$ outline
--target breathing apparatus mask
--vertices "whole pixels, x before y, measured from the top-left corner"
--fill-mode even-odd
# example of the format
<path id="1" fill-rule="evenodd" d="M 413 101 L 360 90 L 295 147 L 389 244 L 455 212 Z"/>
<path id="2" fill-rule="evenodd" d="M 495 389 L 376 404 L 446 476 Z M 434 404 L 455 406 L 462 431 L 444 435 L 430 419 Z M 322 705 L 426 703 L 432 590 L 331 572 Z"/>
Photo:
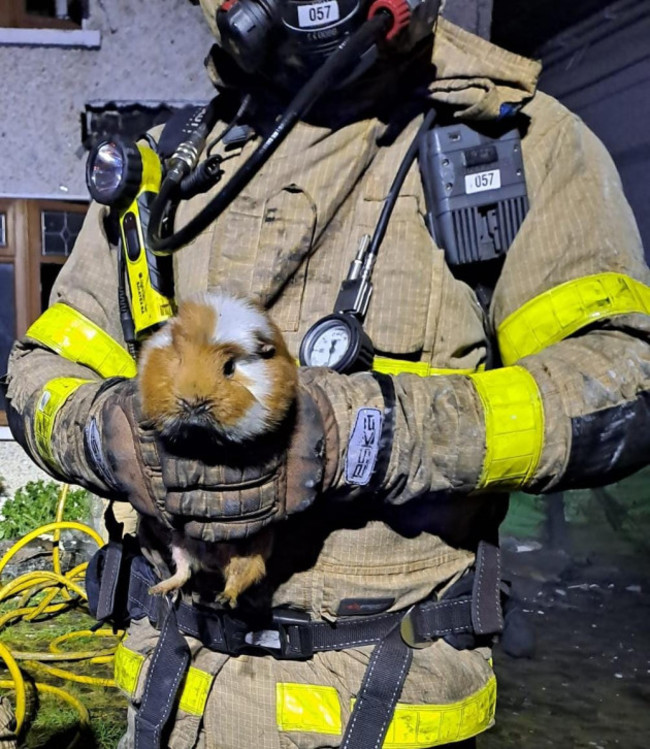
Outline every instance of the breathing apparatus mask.
<path id="1" fill-rule="evenodd" d="M 423 39 L 430 35 L 439 9 L 440 0 L 227 0 L 214 11 L 220 47 L 248 74 L 259 74 L 286 88 L 292 88 L 299 82 L 304 81 L 328 59 L 345 38 L 356 31 L 367 20 L 382 12 L 391 15 L 392 22 L 381 45 L 373 45 L 361 55 L 355 65 L 332 87 L 337 88 L 361 75 L 384 53 L 406 55 Z"/>

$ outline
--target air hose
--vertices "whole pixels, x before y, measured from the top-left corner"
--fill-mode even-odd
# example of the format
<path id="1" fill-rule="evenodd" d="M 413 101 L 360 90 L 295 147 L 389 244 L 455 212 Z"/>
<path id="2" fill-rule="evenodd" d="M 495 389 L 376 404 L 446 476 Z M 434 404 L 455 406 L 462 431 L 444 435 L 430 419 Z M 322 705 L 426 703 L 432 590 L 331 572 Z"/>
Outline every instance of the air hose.
<path id="1" fill-rule="evenodd" d="M 382 9 L 353 34 L 346 38 L 294 97 L 273 131 L 200 213 L 172 235 L 162 238 L 162 225 L 171 201 L 183 176 L 178 173 L 168 173 L 162 183 L 160 192 L 152 204 L 148 232 L 149 245 L 156 254 L 169 254 L 179 249 L 197 236 L 222 214 L 231 202 L 250 181 L 279 146 L 299 120 L 304 117 L 321 96 L 327 92 L 351 66 L 381 38 L 385 36 L 393 24 L 393 16 L 387 11 Z"/>
<path id="2" fill-rule="evenodd" d="M 64 573 L 61 568 L 59 548 L 60 533 L 64 530 L 72 530 L 86 534 L 99 546 L 104 546 L 104 541 L 96 531 L 83 523 L 63 521 L 63 512 L 69 486 L 63 483 L 58 501 L 55 521 L 30 532 L 14 544 L 0 559 L 0 573 L 17 553 L 40 535 L 53 534 L 52 571 L 39 570 L 20 575 L 0 587 L 0 634 L 4 628 L 21 620 L 37 623 L 37 617 L 49 617 L 68 611 L 73 607 L 86 602 L 87 598 L 83 585 L 87 563 L 83 563 Z M 69 704 L 77 711 L 79 718 L 77 733 L 68 747 L 77 746 L 84 731 L 89 727 L 90 721 L 88 710 L 79 700 L 63 689 L 41 682 L 34 682 L 30 674 L 24 672 L 21 663 L 33 671 L 38 671 L 60 679 L 101 687 L 116 687 L 112 679 L 80 675 L 54 664 L 83 661 L 94 665 L 111 662 L 116 646 L 101 649 L 68 651 L 59 648 L 60 644 L 68 640 L 81 637 L 115 637 L 119 640 L 124 634 L 108 629 L 95 630 L 80 630 L 57 637 L 49 643 L 49 652 L 35 652 L 12 649 L 0 641 L 0 660 L 4 661 L 11 678 L 0 680 L 0 688 L 13 690 L 15 697 L 16 736 L 22 738 L 27 716 L 28 691 L 35 688 L 38 693 L 51 694 Z"/>

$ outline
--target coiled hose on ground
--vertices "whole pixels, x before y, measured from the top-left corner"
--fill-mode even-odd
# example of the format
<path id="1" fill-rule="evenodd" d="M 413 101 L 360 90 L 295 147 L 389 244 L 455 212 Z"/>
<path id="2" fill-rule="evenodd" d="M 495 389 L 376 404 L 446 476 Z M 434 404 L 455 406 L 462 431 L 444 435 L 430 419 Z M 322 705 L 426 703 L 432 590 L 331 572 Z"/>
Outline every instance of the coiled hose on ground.
<path id="1" fill-rule="evenodd" d="M 0 641 L 0 657 L 6 665 L 10 678 L 0 680 L 0 688 L 13 691 L 15 702 L 14 710 L 16 725 L 14 731 L 19 742 L 23 739 L 28 721 L 27 709 L 29 689 L 36 689 L 38 693 L 48 693 L 56 696 L 73 707 L 79 715 L 77 731 L 68 748 L 75 747 L 89 728 L 90 718 L 87 708 L 77 699 L 60 687 L 34 680 L 27 669 L 65 680 L 101 687 L 116 687 L 114 680 L 81 675 L 53 664 L 82 662 L 97 664 L 110 662 L 123 632 L 114 632 L 110 629 L 73 631 L 55 638 L 49 642 L 49 652 L 33 652 L 12 650 Z M 87 562 L 80 564 L 64 574 L 61 569 L 60 546 L 61 531 L 68 530 L 88 535 L 100 548 L 105 542 L 94 529 L 84 523 L 63 521 L 63 512 L 70 485 L 63 484 L 59 495 L 55 520 L 29 533 L 14 544 L 0 560 L 0 576 L 11 559 L 22 549 L 38 537 L 48 534 L 53 536 L 52 571 L 39 570 L 20 575 L 0 587 L 0 638 L 5 628 L 21 620 L 37 624 L 40 618 L 52 616 L 86 604 L 87 598 L 83 583 Z M 64 641 L 88 636 L 117 638 L 114 647 L 85 651 L 64 651 L 60 647 Z"/>

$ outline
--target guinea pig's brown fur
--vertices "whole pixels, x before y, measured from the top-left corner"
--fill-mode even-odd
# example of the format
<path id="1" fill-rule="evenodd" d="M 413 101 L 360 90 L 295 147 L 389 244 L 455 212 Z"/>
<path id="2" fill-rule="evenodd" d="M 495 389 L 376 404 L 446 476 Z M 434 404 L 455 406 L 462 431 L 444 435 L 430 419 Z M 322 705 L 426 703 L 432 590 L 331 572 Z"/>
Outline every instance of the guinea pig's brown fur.
<path id="1" fill-rule="evenodd" d="M 164 438 L 177 443 L 189 439 L 197 432 L 204 436 L 207 431 L 217 441 L 240 444 L 273 432 L 281 426 L 296 398 L 297 384 L 297 368 L 277 327 L 263 310 L 250 301 L 221 292 L 214 292 L 192 297 L 179 304 L 178 314 L 144 344 L 140 358 L 138 379 L 143 413 Z M 206 544 L 188 539 L 176 530 L 172 535 L 171 550 L 176 573 L 152 588 L 152 593 L 167 593 L 179 588 L 190 579 L 192 570 L 220 568 L 225 581 L 224 590 L 217 600 L 234 607 L 241 592 L 263 578 L 266 572 L 265 565 L 272 548 L 272 532 L 266 529 L 247 540 L 235 543 Z"/>
<path id="2" fill-rule="evenodd" d="M 250 301 L 222 293 L 207 293 L 179 304 L 178 315 L 146 342 L 141 355 L 139 381 L 144 414 L 165 437 L 175 439 L 189 427 L 201 427 L 226 440 L 239 443 L 270 432 L 281 424 L 295 399 L 297 383 L 297 369 L 279 330 L 266 313 Z"/>

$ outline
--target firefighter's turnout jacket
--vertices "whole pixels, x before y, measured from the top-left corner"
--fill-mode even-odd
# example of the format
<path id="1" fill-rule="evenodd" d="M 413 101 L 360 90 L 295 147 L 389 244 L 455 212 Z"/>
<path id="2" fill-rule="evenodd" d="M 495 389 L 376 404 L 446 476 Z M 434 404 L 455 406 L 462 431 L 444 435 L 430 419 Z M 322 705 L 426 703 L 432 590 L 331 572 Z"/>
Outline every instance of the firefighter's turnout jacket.
<path id="1" fill-rule="evenodd" d="M 440 20 L 432 53 L 437 75 L 429 90 L 432 102 L 454 107 L 459 121 L 493 120 L 518 108 L 530 210 L 509 251 L 495 288 L 487 325 L 473 289 L 456 279 L 427 231 L 421 178 L 415 164 L 401 189 L 373 274 L 374 291 L 365 326 L 379 355 L 375 367 L 395 376 L 394 439 L 383 484 L 385 500 L 362 496 L 334 504 L 322 496 L 312 508 L 279 526 L 266 584 L 272 606 L 290 605 L 323 620 L 335 621 L 352 601 L 371 610 L 404 610 L 455 580 L 472 565 L 478 539 L 494 533 L 504 513 L 502 493 L 514 489 L 537 492 L 610 481 L 646 462 L 650 417 L 650 278 L 635 223 L 610 156 L 583 123 L 556 101 L 535 89 L 539 66 Z M 218 286 L 231 286 L 264 302 L 296 354 L 307 328 L 330 311 L 362 234 L 372 232 L 397 169 L 417 129 L 418 116 L 393 139 L 382 139 L 388 125 L 371 118 L 333 129 L 299 122 L 271 159 L 217 221 L 174 256 L 177 297 Z M 14 348 L 10 362 L 8 396 L 14 431 L 37 463 L 56 476 L 84 484 L 89 474 L 82 439 L 90 403 L 106 376 L 134 376 L 135 366 L 124 346 L 118 310 L 116 255 L 103 230 L 104 207 L 92 205 L 71 257 L 58 277 L 49 309 Z M 169 746 L 278 749 L 338 746 L 372 650 L 368 647 L 318 653 L 304 662 L 215 653 L 188 637 L 195 657 L 182 696 Z M 493 720 L 496 687 L 487 649 L 457 650 L 441 640 L 416 652 L 383 746 L 424 748 L 465 738 L 486 729 Z M 379 381 L 367 372 L 347 377 L 325 370 L 317 381 L 334 408 L 341 450 L 333 490 L 345 494 L 347 443 L 360 408 L 385 408 Z M 146 618 L 134 621 L 117 657 L 116 679 L 137 706 L 145 688 L 148 659 L 158 635 Z M 488 336 L 496 338 L 502 367 L 480 372 Z M 176 221 L 182 226 L 211 198 L 214 192 L 181 204 Z M 254 140 L 228 163 L 228 175 L 257 148 Z M 154 565 L 163 565 L 154 540 L 146 538 L 143 549 Z"/>

